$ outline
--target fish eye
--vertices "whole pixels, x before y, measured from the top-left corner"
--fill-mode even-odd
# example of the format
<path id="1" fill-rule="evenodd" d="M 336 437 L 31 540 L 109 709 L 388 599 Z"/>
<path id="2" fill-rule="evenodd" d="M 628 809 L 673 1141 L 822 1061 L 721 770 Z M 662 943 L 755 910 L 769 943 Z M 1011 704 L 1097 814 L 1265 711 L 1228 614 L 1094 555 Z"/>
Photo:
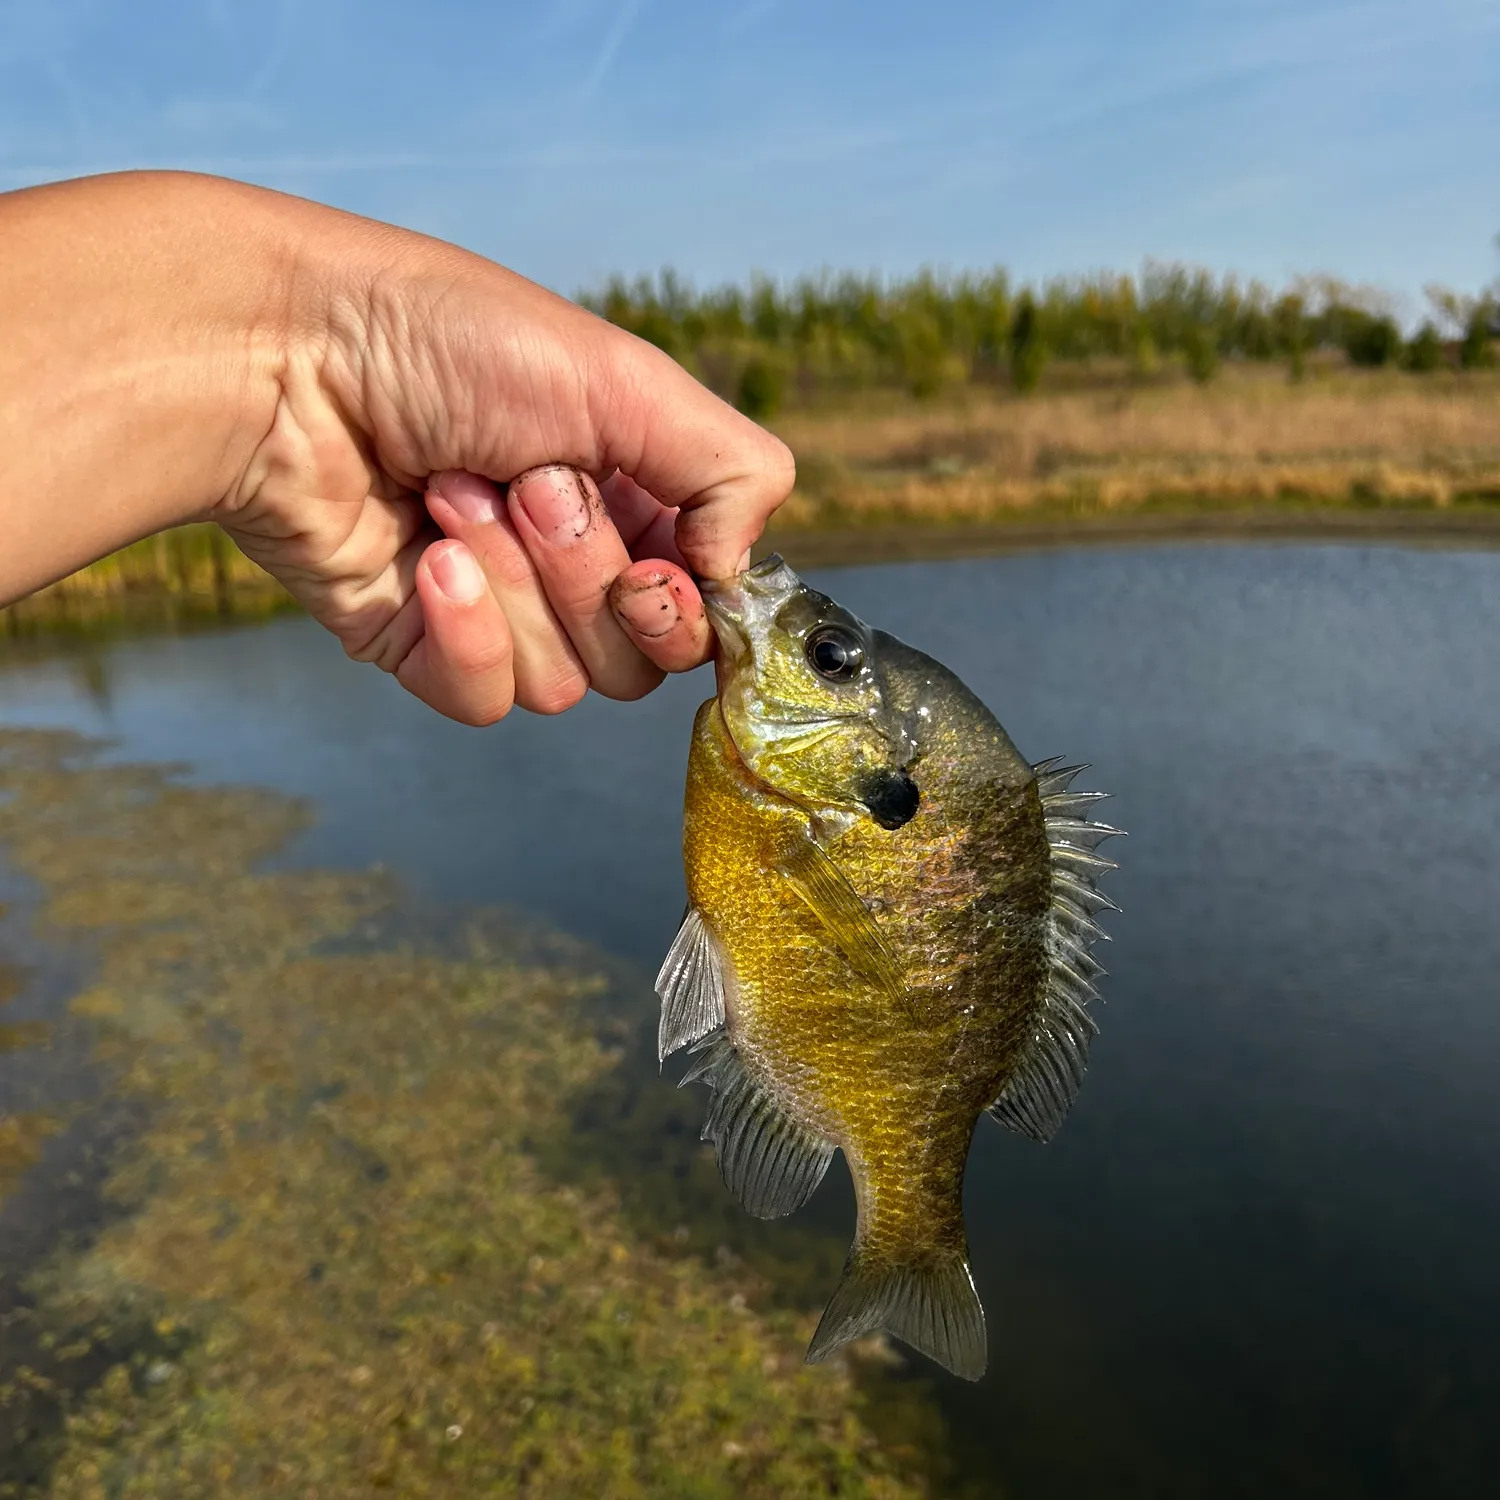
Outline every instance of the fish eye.
<path id="1" fill-rule="evenodd" d="M 864 652 L 859 638 L 843 627 L 830 625 L 818 628 L 809 635 L 805 648 L 807 660 L 814 671 L 826 680 L 839 683 L 851 681 L 859 672 L 863 664 Z"/>

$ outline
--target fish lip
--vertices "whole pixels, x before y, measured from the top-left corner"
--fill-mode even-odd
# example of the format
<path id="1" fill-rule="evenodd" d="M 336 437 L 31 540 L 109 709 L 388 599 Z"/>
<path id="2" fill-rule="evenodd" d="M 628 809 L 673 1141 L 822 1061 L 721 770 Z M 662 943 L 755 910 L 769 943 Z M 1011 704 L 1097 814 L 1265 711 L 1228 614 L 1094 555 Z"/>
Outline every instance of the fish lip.
<path id="1" fill-rule="evenodd" d="M 747 589 L 751 592 L 765 592 L 758 586 L 770 579 L 787 566 L 781 554 L 773 552 L 763 559 L 728 579 L 705 579 L 700 581 L 699 590 L 705 597 L 740 591 Z"/>
<path id="2" fill-rule="evenodd" d="M 797 580 L 778 553 L 773 554 L 729 579 L 703 579 L 698 584 L 708 617 L 725 652 L 734 658 L 749 652 L 752 645 L 749 622 L 757 601 L 776 598 L 788 593 Z"/>

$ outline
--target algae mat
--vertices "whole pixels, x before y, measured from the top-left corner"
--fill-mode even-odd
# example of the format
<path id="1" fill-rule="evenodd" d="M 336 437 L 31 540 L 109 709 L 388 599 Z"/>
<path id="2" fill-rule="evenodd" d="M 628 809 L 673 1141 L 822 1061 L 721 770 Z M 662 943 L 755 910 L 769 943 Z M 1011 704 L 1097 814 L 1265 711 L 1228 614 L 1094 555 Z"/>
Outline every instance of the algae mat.
<path id="1" fill-rule="evenodd" d="M 265 791 L 187 787 L 164 768 L 104 766 L 72 736 L 0 731 L 0 847 L 37 893 L 29 928 L 57 951 L 91 951 L 92 972 L 53 1027 L 12 1028 L 7 1046 L 85 1046 L 96 1096 L 0 1116 L 0 1209 L 55 1186 L 94 1205 L 27 1261 L 0 1268 L 0 1494 L 88 1497 L 451 1495 L 604 1496 L 904 1496 L 930 1493 L 943 1436 L 920 1384 L 899 1378 L 878 1346 L 835 1368 L 801 1365 L 814 1308 L 774 1305 L 750 1259 L 682 1224 L 656 1222 L 648 1204 L 689 1202 L 717 1184 L 692 1137 L 664 1136 L 639 1181 L 577 1166 L 578 1101 L 626 1096 L 632 1022 L 611 1015 L 610 977 L 565 942 L 510 944 L 477 919 L 435 946 L 416 939 L 395 887 L 379 873 L 267 872 L 260 867 L 308 817 L 307 809 Z"/>

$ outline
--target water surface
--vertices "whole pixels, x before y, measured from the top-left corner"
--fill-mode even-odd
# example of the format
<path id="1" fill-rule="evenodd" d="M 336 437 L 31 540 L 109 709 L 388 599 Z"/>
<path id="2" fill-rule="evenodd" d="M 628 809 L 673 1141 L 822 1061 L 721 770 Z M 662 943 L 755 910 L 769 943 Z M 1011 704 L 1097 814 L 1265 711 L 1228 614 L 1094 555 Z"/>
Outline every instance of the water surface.
<path id="1" fill-rule="evenodd" d="M 945 661 L 993 706 L 1024 753 L 1093 761 L 1084 784 L 1115 792 L 1110 818 L 1125 828 L 1101 1034 L 1081 1101 L 1058 1140 L 1041 1149 L 983 1123 L 966 1193 L 976 1275 L 991 1319 L 991 1375 L 978 1387 L 941 1382 L 963 1476 L 983 1495 L 1464 1495 L 1482 1492 L 1499 1459 L 1500 1162 L 1497 857 L 1500 709 L 1500 555 L 1382 547 L 1241 545 L 1072 551 L 844 570 L 815 577 L 845 604 Z M 299 618 L 242 631 L 71 648 L 0 667 L 0 723 L 71 727 L 117 739 L 116 758 L 185 761 L 194 780 L 260 784 L 312 798 L 318 819 L 278 862 L 359 867 L 381 862 L 436 908 L 507 902 L 643 967 L 655 967 L 681 911 L 680 796 L 690 714 L 711 683 L 698 673 L 633 706 L 591 701 L 558 721 L 520 716 L 485 732 L 443 722 Z M 809 1213 L 832 1236 L 847 1230 L 848 1192 L 835 1184 Z"/>

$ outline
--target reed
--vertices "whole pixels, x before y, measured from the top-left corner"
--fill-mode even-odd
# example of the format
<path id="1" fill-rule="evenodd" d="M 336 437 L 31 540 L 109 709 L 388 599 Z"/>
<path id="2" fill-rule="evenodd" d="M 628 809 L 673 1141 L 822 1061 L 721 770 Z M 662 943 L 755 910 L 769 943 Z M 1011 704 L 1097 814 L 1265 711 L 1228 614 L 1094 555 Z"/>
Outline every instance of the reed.
<path id="1" fill-rule="evenodd" d="M 798 458 L 799 482 L 774 529 L 829 528 L 875 521 L 987 521 L 1042 512 L 1058 517 L 1152 506 L 1195 512 L 1259 505 L 1436 507 L 1500 501 L 1499 370 L 1500 288 L 1471 296 L 1432 287 L 1432 316 L 1407 340 L 1380 293 L 1327 278 L 1302 279 L 1281 290 L 1176 265 L 1149 263 L 1139 276 L 1103 274 L 1017 286 L 1003 270 L 946 277 L 928 271 L 902 281 L 832 272 L 783 285 L 764 278 L 698 293 L 670 270 L 581 299 L 606 317 L 660 346 L 719 393 L 784 436 Z M 211 525 L 149 537 L 0 612 L 0 637 L 55 630 L 108 631 L 123 617 L 151 614 L 174 624 L 265 615 L 294 607 L 286 593 Z"/>
<path id="2" fill-rule="evenodd" d="M 1500 501 L 1500 374 L 1489 371 L 1437 374 L 1422 380 L 1400 372 L 1360 370 L 1322 362 L 1297 383 L 1262 367 L 1239 365 L 1204 385 L 1184 375 L 1135 381 L 1123 360 L 1024 399 L 1005 391 L 965 389 L 931 402 L 891 394 L 841 407 L 788 412 L 773 424 L 798 457 L 798 489 L 775 523 L 780 530 L 898 520 L 990 520 L 1042 511 L 1070 514 L 1165 505 L 1196 512 L 1281 502 L 1316 507 L 1352 505 L 1440 506 Z"/>
<path id="3" fill-rule="evenodd" d="M 60 630 L 86 634 L 111 629 L 124 618 L 159 617 L 175 624 L 258 617 L 295 607 L 282 586 L 242 554 L 219 527 L 207 524 L 182 527 L 138 541 L 0 611 L 0 636 L 17 637 Z"/>

